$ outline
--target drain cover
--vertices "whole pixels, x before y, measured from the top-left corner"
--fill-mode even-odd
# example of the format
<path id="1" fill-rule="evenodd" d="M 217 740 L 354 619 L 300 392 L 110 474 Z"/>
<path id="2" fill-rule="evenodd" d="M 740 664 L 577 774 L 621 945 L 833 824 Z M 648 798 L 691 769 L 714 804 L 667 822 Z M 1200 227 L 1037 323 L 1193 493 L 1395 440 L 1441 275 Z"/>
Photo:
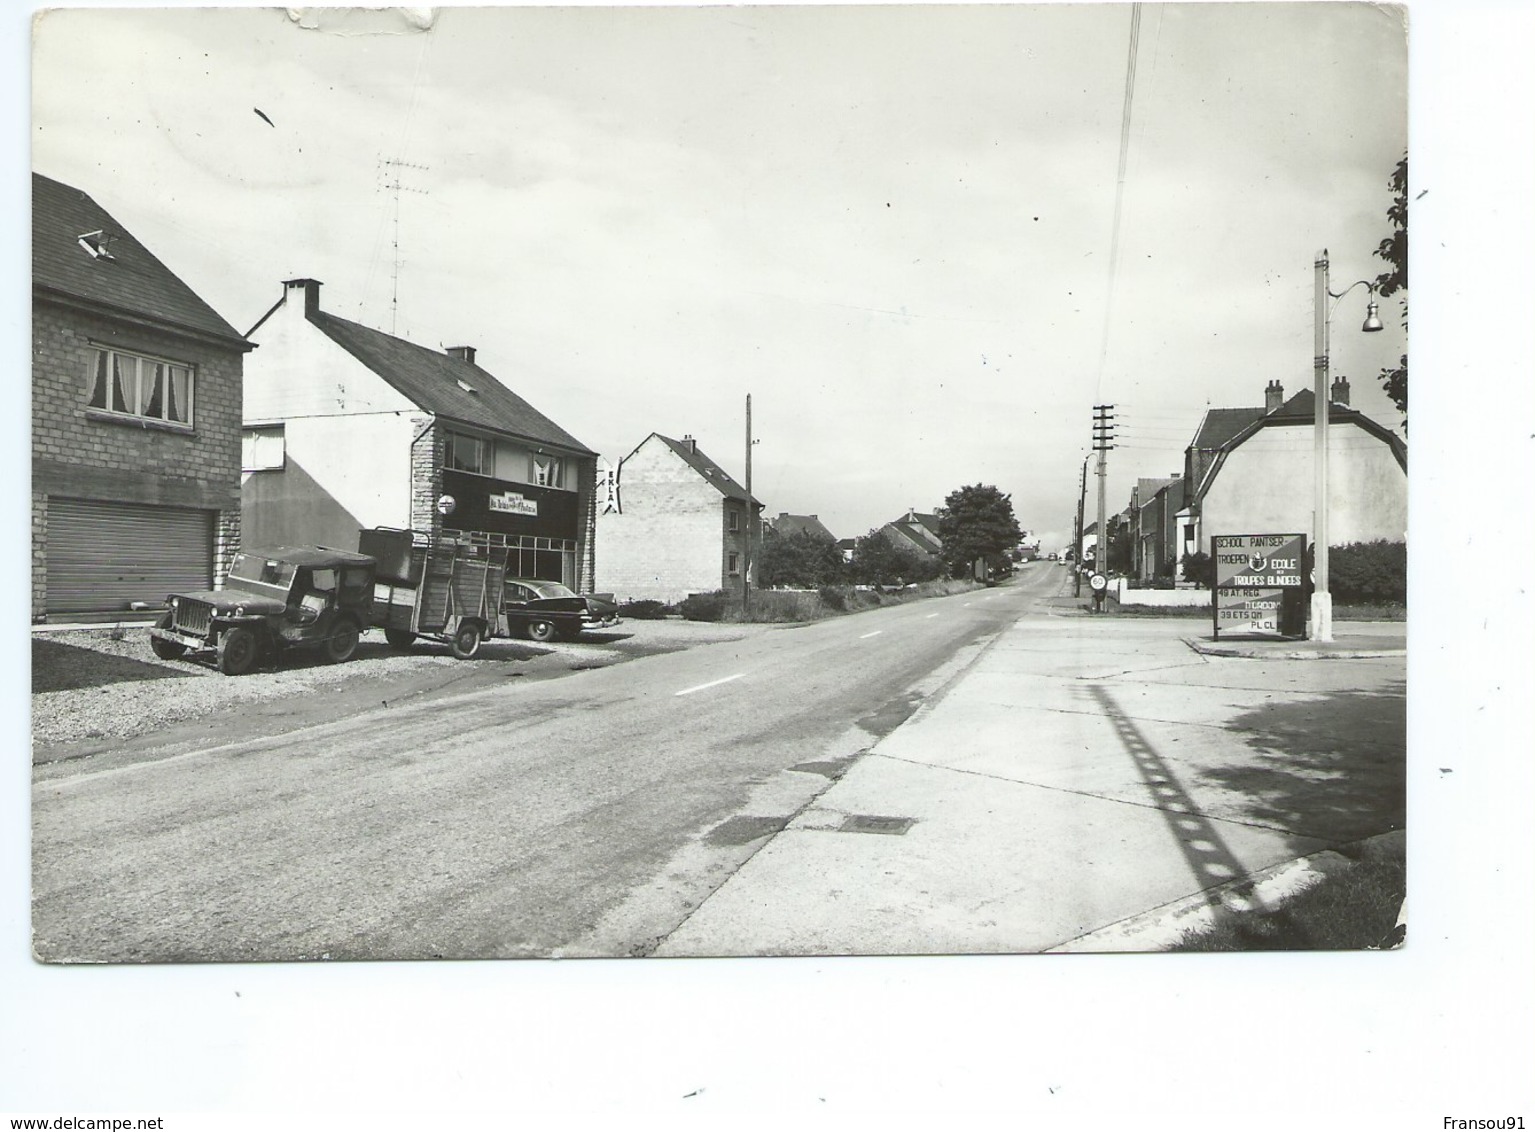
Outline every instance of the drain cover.
<path id="1" fill-rule="evenodd" d="M 736 816 L 727 820 L 709 832 L 708 839 L 711 843 L 733 845 L 744 845 L 756 839 L 783 831 L 788 819 L 784 817 L 750 816 Z"/>
<path id="2" fill-rule="evenodd" d="M 849 815 L 838 829 L 843 832 L 866 833 L 900 836 L 906 833 L 915 822 L 915 818 L 871 815 Z"/>

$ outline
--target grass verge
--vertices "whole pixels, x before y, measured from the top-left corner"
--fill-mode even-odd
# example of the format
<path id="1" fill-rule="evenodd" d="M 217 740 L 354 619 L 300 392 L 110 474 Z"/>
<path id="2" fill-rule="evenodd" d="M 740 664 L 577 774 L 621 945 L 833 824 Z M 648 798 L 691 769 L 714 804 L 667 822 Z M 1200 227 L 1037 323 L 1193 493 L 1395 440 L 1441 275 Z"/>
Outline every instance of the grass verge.
<path id="1" fill-rule="evenodd" d="M 1189 932 L 1169 949 L 1181 952 L 1216 952 L 1258 950 L 1357 950 L 1382 946 L 1394 929 L 1406 889 L 1405 861 L 1394 856 L 1356 861 L 1325 875 L 1322 880 L 1287 900 L 1276 911 L 1226 912 L 1209 928 Z"/>

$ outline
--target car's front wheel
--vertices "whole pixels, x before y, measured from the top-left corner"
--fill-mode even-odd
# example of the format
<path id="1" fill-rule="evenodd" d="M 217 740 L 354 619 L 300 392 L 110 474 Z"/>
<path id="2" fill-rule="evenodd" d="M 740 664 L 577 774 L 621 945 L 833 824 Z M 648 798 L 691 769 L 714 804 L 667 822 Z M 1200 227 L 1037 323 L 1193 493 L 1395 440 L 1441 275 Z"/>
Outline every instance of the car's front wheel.
<path id="1" fill-rule="evenodd" d="M 330 637 L 324 642 L 323 649 L 326 660 L 332 663 L 341 663 L 349 660 L 354 656 L 359 644 L 359 631 L 355 623 L 349 620 L 338 622 Z"/>
<path id="2" fill-rule="evenodd" d="M 255 633 L 248 628 L 236 627 L 223 632 L 218 645 L 218 667 L 223 674 L 232 676 L 246 674 L 255 666 L 260 650 L 260 643 Z"/>
<path id="3" fill-rule="evenodd" d="M 539 619 L 528 621 L 526 632 L 529 638 L 536 642 L 545 643 L 553 640 L 557 633 L 555 624 L 551 621 Z"/>
<path id="4" fill-rule="evenodd" d="M 452 637 L 450 648 L 453 656 L 458 659 L 467 660 L 475 656 L 481 644 L 482 634 L 480 626 L 473 622 L 462 622 Z"/>

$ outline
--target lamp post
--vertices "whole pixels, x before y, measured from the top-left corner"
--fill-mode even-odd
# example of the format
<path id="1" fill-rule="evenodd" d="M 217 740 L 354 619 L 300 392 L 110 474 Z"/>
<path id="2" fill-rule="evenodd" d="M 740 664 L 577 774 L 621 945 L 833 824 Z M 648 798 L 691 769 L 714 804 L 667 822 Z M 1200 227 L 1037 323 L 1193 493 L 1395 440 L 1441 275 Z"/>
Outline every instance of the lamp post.
<path id="1" fill-rule="evenodd" d="M 1328 441 L 1331 397 L 1330 380 L 1330 321 L 1339 301 L 1356 287 L 1365 286 L 1371 295 L 1362 332 L 1377 332 L 1383 329 L 1374 297 L 1374 283 L 1359 279 L 1336 294 L 1329 289 L 1329 262 L 1327 249 L 1322 249 L 1315 258 L 1314 325 L 1314 514 L 1315 582 L 1311 603 L 1311 640 L 1332 641 L 1332 606 L 1329 585 L 1329 543 L 1328 520 L 1329 498 L 1329 450 Z"/>

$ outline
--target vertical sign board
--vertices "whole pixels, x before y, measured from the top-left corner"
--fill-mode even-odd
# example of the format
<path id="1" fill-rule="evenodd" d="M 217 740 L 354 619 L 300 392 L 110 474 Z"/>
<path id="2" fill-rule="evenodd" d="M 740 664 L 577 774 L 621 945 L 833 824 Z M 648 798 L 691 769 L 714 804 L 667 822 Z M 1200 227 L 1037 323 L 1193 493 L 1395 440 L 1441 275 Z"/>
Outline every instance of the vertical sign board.
<path id="1" fill-rule="evenodd" d="M 1304 581 L 1305 536 L 1300 534 L 1220 535 L 1212 538 L 1215 573 L 1213 600 L 1215 637 L 1219 639 L 1221 632 L 1278 637 L 1305 631 L 1303 625 L 1297 630 L 1282 613 L 1297 608 Z"/>

